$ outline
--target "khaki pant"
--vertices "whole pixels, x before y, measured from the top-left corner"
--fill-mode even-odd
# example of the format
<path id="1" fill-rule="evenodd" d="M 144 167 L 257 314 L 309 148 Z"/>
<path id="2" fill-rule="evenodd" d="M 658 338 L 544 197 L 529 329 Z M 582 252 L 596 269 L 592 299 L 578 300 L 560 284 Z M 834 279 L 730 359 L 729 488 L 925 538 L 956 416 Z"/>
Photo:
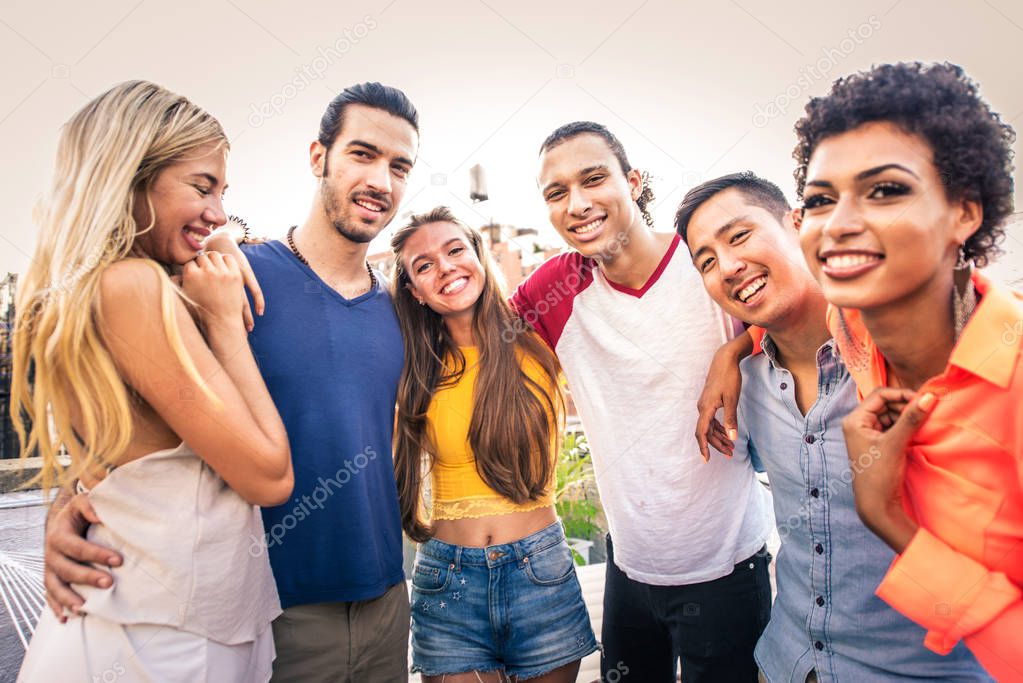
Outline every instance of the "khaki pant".
<path id="1" fill-rule="evenodd" d="M 324 603 L 294 606 L 286 609 L 272 624 L 276 651 L 271 682 L 279 683 L 406 683 L 408 679 L 408 646 L 410 615 L 408 594 L 405 582 L 399 582 L 378 598 L 364 601 Z"/>

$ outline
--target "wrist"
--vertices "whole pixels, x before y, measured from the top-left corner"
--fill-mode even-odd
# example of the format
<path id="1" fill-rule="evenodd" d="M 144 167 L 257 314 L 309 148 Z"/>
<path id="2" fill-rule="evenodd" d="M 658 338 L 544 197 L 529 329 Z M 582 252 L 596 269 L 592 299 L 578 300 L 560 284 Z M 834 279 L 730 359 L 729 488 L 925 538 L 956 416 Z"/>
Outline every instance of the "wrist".
<path id="1" fill-rule="evenodd" d="M 229 317 L 212 316 L 204 320 L 203 325 L 210 344 L 220 341 L 230 341 L 234 339 L 247 339 L 247 333 L 242 316 L 237 313 Z"/>
<path id="2" fill-rule="evenodd" d="M 888 505 L 879 509 L 884 511 L 876 515 L 871 527 L 872 531 L 897 553 L 901 554 L 909 544 L 918 529 L 918 525 L 911 519 L 899 503 L 894 501 Z"/>

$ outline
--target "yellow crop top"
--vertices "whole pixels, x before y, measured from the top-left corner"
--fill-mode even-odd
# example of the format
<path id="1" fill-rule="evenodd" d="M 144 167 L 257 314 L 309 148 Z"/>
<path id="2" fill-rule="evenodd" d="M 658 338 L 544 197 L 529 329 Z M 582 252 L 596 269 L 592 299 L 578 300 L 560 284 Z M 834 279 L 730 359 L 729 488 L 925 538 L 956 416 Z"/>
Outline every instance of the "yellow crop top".
<path id="1" fill-rule="evenodd" d="M 554 467 L 550 483 L 545 494 L 536 500 L 518 504 L 495 491 L 483 481 L 478 472 L 468 436 L 473 407 L 473 395 L 478 372 L 478 351 L 476 347 L 459 347 L 466 360 L 465 370 L 458 383 L 435 391 L 427 412 L 427 435 L 434 447 L 435 456 L 431 476 L 431 518 L 448 520 L 481 517 L 533 510 L 554 505 Z M 525 373 L 541 386 L 550 386 L 549 380 L 540 365 L 527 356 L 522 361 Z M 556 437 L 551 442 L 550 457 L 556 459 Z"/>

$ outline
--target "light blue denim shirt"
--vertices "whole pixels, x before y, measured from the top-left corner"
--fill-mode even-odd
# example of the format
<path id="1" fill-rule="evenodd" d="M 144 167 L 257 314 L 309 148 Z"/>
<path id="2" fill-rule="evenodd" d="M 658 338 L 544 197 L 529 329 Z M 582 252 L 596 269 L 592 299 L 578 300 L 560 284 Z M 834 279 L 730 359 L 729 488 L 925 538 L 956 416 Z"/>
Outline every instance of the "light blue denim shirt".
<path id="1" fill-rule="evenodd" d="M 894 557 L 893 551 L 861 524 L 856 512 L 841 421 L 857 402 L 855 385 L 829 339 L 817 352 L 818 398 L 804 417 L 796 404 L 793 376 L 777 363 L 777 349 L 767 335 L 761 345 L 764 353 L 746 358 L 741 365 L 743 384 L 738 414 L 740 431 L 735 450 L 737 458 L 746 453 L 763 464 L 769 478 L 781 545 L 776 562 L 777 594 L 770 621 L 756 647 L 756 660 L 769 682 L 803 682 L 813 669 L 822 683 L 935 679 L 946 681 L 992 681 L 962 643 L 945 657 L 924 648 L 925 631 L 884 603 L 874 593 Z"/>

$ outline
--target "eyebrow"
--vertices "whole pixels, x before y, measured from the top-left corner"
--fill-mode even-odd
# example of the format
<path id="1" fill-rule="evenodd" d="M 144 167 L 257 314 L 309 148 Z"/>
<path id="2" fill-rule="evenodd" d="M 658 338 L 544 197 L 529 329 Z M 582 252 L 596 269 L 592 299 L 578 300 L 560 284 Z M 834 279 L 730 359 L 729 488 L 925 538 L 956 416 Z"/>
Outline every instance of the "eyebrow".
<path id="1" fill-rule="evenodd" d="M 597 171 L 608 171 L 608 166 L 604 164 L 599 164 L 586 167 L 577 172 L 576 176 L 584 176 Z M 546 194 L 548 190 L 557 185 L 562 184 L 557 181 L 554 181 L 545 186 L 542 190 L 542 194 Z"/>
<path id="2" fill-rule="evenodd" d="M 383 150 L 378 146 L 368 142 L 356 139 L 347 143 L 346 147 L 358 146 L 369 150 L 378 155 L 385 156 Z M 406 164 L 410 167 L 414 166 L 414 162 L 407 158 L 402 156 L 394 157 L 394 161 Z"/>
<path id="3" fill-rule="evenodd" d="M 211 185 L 216 186 L 220 183 L 219 179 L 215 176 L 209 173 L 205 172 L 192 173 L 190 177 L 199 177 L 203 178 L 208 181 Z M 222 191 L 226 191 L 229 185 L 225 184 L 222 189 Z"/>
<path id="4" fill-rule="evenodd" d="M 920 179 L 919 175 L 907 167 L 896 163 L 888 163 L 868 169 L 857 174 L 854 179 L 857 181 L 861 181 L 877 175 L 889 169 L 898 169 L 911 175 L 915 178 Z M 807 186 L 821 187 L 833 187 L 831 182 L 820 180 L 811 180 L 806 183 Z"/>
<path id="5" fill-rule="evenodd" d="M 713 238 L 716 239 L 733 228 L 740 223 L 747 222 L 751 219 L 749 215 L 744 215 L 733 218 L 722 225 L 715 231 Z M 699 248 L 693 255 L 692 260 L 695 262 L 702 253 L 709 250 L 709 246 L 706 245 Z"/>
<path id="6" fill-rule="evenodd" d="M 462 238 L 458 237 L 455 237 L 448 240 L 441 246 L 441 250 L 445 248 L 449 245 L 455 242 L 463 242 Z M 428 257 L 426 254 L 420 254 L 414 258 L 410 263 L 410 269 L 419 261 Z"/>

